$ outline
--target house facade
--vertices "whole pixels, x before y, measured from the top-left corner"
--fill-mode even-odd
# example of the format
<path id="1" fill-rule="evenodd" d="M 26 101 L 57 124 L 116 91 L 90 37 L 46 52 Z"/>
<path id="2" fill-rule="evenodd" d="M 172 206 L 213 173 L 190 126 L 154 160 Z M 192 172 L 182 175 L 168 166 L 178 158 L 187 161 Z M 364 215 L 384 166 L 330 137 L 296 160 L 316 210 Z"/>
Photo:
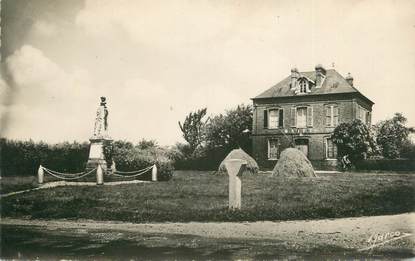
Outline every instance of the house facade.
<path id="1" fill-rule="evenodd" d="M 326 70 L 322 65 L 317 65 L 314 71 L 300 72 L 294 67 L 290 75 L 274 86 L 252 99 L 254 108 L 252 137 L 253 147 L 253 156 L 262 169 L 270 169 L 274 167 L 283 149 L 294 146 L 303 152 L 310 159 L 315 169 L 334 169 L 337 164 L 337 149 L 331 140 L 331 136 L 336 126 L 343 122 L 348 122 L 358 118 L 370 126 L 373 102 L 357 90 L 353 84 L 353 77 L 349 74 L 345 77 L 341 76 L 335 69 Z"/>

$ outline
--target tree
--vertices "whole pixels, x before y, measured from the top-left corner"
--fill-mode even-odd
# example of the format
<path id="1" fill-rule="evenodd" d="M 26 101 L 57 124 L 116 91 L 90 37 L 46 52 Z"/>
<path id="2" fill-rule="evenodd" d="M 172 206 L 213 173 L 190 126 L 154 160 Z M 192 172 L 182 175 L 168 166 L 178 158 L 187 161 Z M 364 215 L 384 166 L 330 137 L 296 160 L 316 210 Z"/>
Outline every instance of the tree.
<path id="1" fill-rule="evenodd" d="M 206 126 L 205 130 L 206 140 L 206 144 L 208 148 L 224 148 L 228 151 L 239 147 L 243 149 L 247 152 L 251 152 L 251 142 L 249 136 L 249 134 L 252 129 L 252 107 L 249 105 L 242 105 L 237 105 L 237 108 L 226 111 L 225 115 L 220 114 L 212 118 Z"/>
<path id="2" fill-rule="evenodd" d="M 178 123 L 181 130 L 183 134 L 184 139 L 189 143 L 191 153 L 193 153 L 198 146 L 202 143 L 203 139 L 203 129 L 206 123 L 203 119 L 207 112 L 207 108 L 203 108 L 194 112 L 190 112 L 186 117 L 183 124 L 179 121 Z"/>
<path id="3" fill-rule="evenodd" d="M 151 148 L 157 148 L 158 146 L 157 141 L 153 139 L 151 140 L 149 140 L 141 139 L 137 145 L 138 148 L 143 150 Z"/>
<path id="4" fill-rule="evenodd" d="M 409 134 L 415 132 L 414 128 L 406 127 L 407 118 L 400 113 L 395 113 L 394 118 L 390 119 L 379 122 L 375 127 L 376 131 L 376 140 L 379 145 L 381 149 L 382 154 L 384 157 L 394 159 L 400 157 L 404 146 L 408 141 Z"/>
<path id="5" fill-rule="evenodd" d="M 376 152 L 377 148 L 375 140 L 371 130 L 366 124 L 359 120 L 355 120 L 351 122 L 342 123 L 336 127 L 333 133 L 332 138 L 333 142 L 337 145 L 338 153 L 340 157 L 347 155 L 352 163 L 364 159 L 368 154 L 372 154 Z"/>

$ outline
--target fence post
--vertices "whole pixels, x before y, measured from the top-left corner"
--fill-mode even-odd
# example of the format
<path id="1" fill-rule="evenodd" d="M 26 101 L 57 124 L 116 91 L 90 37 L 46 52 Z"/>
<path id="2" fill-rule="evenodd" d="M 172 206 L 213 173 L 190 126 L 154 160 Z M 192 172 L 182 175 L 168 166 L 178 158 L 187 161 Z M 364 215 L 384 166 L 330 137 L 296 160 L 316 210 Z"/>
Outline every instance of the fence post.
<path id="1" fill-rule="evenodd" d="M 152 181 L 157 181 L 157 168 L 156 164 L 154 164 L 152 170 Z"/>
<path id="2" fill-rule="evenodd" d="M 241 177 L 243 172 L 245 171 L 247 162 L 243 160 L 235 159 L 225 160 L 225 166 L 227 170 L 229 177 L 229 209 L 233 210 L 237 209 L 241 209 L 241 188 L 242 190 L 241 184 Z"/>
<path id="3" fill-rule="evenodd" d="M 102 168 L 100 164 L 98 164 L 96 172 L 97 184 L 98 185 L 102 185 L 103 183 L 103 172 Z"/>
<path id="4" fill-rule="evenodd" d="M 44 171 L 42 165 L 40 165 L 38 169 L 38 182 L 39 184 L 43 184 L 44 180 Z"/>

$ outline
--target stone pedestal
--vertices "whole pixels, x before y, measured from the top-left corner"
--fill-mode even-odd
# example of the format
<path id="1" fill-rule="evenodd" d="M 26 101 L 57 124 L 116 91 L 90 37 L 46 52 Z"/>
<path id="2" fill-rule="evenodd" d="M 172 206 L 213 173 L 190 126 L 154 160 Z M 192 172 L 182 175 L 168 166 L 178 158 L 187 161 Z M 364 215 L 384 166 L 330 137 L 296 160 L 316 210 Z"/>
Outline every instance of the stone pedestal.
<path id="1" fill-rule="evenodd" d="M 110 139 L 100 138 L 91 138 L 90 141 L 90 145 L 89 158 L 87 163 L 86 168 L 87 171 L 95 168 L 100 164 L 103 170 L 106 171 L 107 169 L 107 164 L 105 160 L 104 151 L 104 142 L 107 141 L 111 141 Z"/>
<path id="2" fill-rule="evenodd" d="M 235 159 L 225 160 L 225 166 L 227 170 L 229 177 L 229 209 L 234 210 L 241 209 L 241 188 L 242 190 L 241 178 L 244 171 L 245 171 L 247 162 L 243 160 Z"/>

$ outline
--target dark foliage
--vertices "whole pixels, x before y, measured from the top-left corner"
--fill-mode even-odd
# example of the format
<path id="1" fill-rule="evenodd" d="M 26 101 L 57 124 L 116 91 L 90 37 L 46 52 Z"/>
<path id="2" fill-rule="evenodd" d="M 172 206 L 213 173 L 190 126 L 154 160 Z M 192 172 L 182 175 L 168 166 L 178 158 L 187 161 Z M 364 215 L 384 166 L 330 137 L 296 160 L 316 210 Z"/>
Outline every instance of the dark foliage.
<path id="1" fill-rule="evenodd" d="M 85 165 L 88 159 L 89 147 L 89 143 L 81 143 L 75 142 L 71 143 L 67 142 L 55 144 L 51 145 L 43 142 L 35 142 L 31 140 L 27 141 L 17 141 L 4 139 L 0 139 L 1 153 L 0 157 L 1 165 L 1 176 L 27 176 L 36 174 L 40 164 L 51 169 L 63 172 L 79 172 L 85 170 Z"/>
<path id="2" fill-rule="evenodd" d="M 105 140 L 103 144 L 103 152 L 104 156 L 107 166 L 108 169 L 111 168 L 113 160 L 113 150 L 112 141 L 108 140 Z"/>
<path id="3" fill-rule="evenodd" d="M 252 143 L 250 138 L 250 134 L 252 127 L 252 106 L 242 104 L 233 109 L 226 111 L 226 113 L 217 115 L 209 119 L 207 123 L 203 125 L 203 139 L 199 146 L 195 148 L 190 144 L 177 143 L 172 149 L 170 156 L 174 161 L 175 169 L 190 170 L 217 170 L 223 159 L 234 149 L 241 148 L 250 155 L 252 152 Z"/>
<path id="4" fill-rule="evenodd" d="M 412 141 L 408 140 L 402 145 L 402 147 L 400 153 L 402 158 L 411 159 L 411 160 L 415 160 L 415 145 Z"/>
<path id="5" fill-rule="evenodd" d="M 415 132 L 414 128 L 408 127 L 405 126 L 407 121 L 406 117 L 405 117 L 400 113 L 396 113 L 392 119 L 385 120 L 380 122 L 375 126 L 376 130 L 376 140 L 381 149 L 382 155 L 386 158 L 395 159 L 401 156 L 404 145 L 409 142 L 409 134 Z"/>
<path id="6" fill-rule="evenodd" d="M 253 119 L 252 112 L 252 106 L 240 104 L 234 109 L 229 110 L 224 114 L 220 114 L 212 118 L 206 126 L 206 144 L 207 150 L 220 147 L 225 149 L 228 153 L 234 149 L 241 148 L 249 154 L 252 152 L 251 141 L 249 135 L 252 129 L 252 123 Z"/>
<path id="7" fill-rule="evenodd" d="M 369 155 L 374 154 L 377 150 L 376 141 L 375 143 L 374 136 L 369 127 L 361 121 L 357 119 L 351 122 L 342 123 L 336 127 L 333 133 L 332 138 L 338 149 L 338 153 L 340 157 L 347 155 L 352 163 L 365 159 Z"/>
<path id="8" fill-rule="evenodd" d="M 190 112 L 186 117 L 183 124 L 179 121 L 178 123 L 181 130 L 183 134 L 183 138 L 187 141 L 189 145 L 190 153 L 193 153 L 196 149 L 204 140 L 203 133 L 206 122 L 203 118 L 204 118 L 207 112 L 207 108 L 203 108 L 198 110 L 194 112 Z"/>
<path id="9" fill-rule="evenodd" d="M 363 160 L 355 162 L 355 166 L 356 170 L 360 170 L 364 171 L 368 170 L 373 171 L 415 171 L 415 162 L 412 158 L 412 160 L 408 159 L 370 159 L 366 160 Z"/>
<path id="10" fill-rule="evenodd" d="M 168 152 L 166 149 L 158 147 L 146 147 L 146 149 L 143 149 L 138 145 L 134 147 L 124 146 L 127 143 L 119 142 L 120 143 L 115 143 L 113 155 L 113 159 L 116 165 L 116 169 L 120 171 L 133 171 L 140 170 L 153 165 L 155 163 L 158 169 L 158 174 L 157 179 L 161 181 L 165 181 L 171 179 L 174 169 L 172 160 L 168 156 Z M 144 180 L 151 180 L 151 170 L 144 175 L 138 178 Z"/>
<path id="11" fill-rule="evenodd" d="M 85 168 L 89 153 L 89 143 L 86 142 L 82 143 L 75 142 L 71 143 L 66 142 L 51 145 L 43 142 L 23 141 L 19 141 L 0 139 L 1 156 L 1 176 L 31 176 L 36 174 L 40 164 L 48 168 L 61 172 L 83 172 Z M 123 171 L 132 171 L 144 168 L 156 164 L 159 171 L 158 180 L 167 180 L 171 178 L 173 171 L 173 162 L 168 156 L 168 150 L 158 147 L 154 141 L 142 141 L 136 145 L 127 141 L 105 141 L 104 146 L 104 155 L 110 168 L 113 160 L 116 162 L 117 169 Z M 151 179 L 151 172 L 146 178 Z"/>

